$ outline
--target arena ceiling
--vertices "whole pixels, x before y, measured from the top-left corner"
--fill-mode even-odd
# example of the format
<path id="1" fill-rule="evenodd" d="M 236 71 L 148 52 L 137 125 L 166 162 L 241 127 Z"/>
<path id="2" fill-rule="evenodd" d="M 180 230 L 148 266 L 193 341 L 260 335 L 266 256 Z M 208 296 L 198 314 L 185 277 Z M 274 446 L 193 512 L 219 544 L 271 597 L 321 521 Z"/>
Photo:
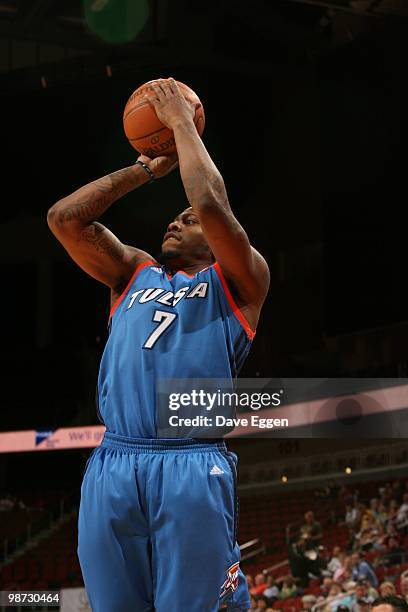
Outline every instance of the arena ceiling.
<path id="1" fill-rule="evenodd" d="M 124 2 L 132 0 L 0 0 L 0 79 L 3 91 L 22 83 L 27 83 L 27 74 L 44 73 L 43 67 L 53 65 L 63 81 L 64 65 L 69 65 L 71 77 L 73 66 L 78 65 L 83 72 L 85 65 L 130 62 L 161 62 L 164 55 L 171 62 L 188 62 L 194 47 L 194 62 L 203 67 L 230 65 L 245 71 L 246 62 L 256 59 L 267 64 L 272 58 L 285 60 L 287 53 L 320 54 L 337 46 L 347 44 L 386 23 L 406 23 L 408 15 L 408 2 L 404 0 L 250 0 L 219 0 L 209 3 L 198 0 L 148 0 L 149 15 L 144 28 L 134 41 L 123 44 L 112 45 L 105 42 L 91 31 L 84 17 L 84 2 L 103 11 L 112 2 Z M 246 64 L 249 71 L 253 69 L 253 64 Z"/>

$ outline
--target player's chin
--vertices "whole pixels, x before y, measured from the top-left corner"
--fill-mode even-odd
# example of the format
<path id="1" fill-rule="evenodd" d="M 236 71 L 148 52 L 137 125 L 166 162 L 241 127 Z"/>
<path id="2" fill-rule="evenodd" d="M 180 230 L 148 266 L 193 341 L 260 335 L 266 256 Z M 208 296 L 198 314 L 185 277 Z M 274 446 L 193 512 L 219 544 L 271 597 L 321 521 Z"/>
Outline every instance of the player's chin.
<path id="1" fill-rule="evenodd" d="M 168 262 L 172 260 L 177 259 L 181 256 L 181 250 L 170 247 L 163 246 L 161 252 L 160 257 L 162 261 L 164 261 Z"/>

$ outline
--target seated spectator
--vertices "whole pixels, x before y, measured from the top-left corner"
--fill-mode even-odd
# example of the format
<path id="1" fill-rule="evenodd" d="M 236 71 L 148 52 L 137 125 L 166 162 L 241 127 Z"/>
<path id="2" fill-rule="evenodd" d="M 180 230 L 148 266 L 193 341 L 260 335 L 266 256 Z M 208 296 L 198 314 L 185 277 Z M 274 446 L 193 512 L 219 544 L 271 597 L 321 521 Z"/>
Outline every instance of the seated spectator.
<path id="1" fill-rule="evenodd" d="M 346 605 L 351 611 L 355 602 L 356 604 L 355 590 L 357 583 L 350 580 L 342 585 L 345 592 L 344 596 L 341 601 L 341 605 Z"/>
<path id="2" fill-rule="evenodd" d="M 342 583 L 352 578 L 351 565 L 351 557 L 346 555 L 345 553 L 340 553 L 341 566 L 334 572 L 333 576 L 333 580 L 336 582 Z"/>
<path id="3" fill-rule="evenodd" d="M 402 563 L 405 553 L 404 548 L 400 546 L 398 540 L 395 538 L 390 538 L 388 542 L 388 546 L 387 546 L 385 551 L 384 558 L 385 564 L 390 566 Z"/>
<path id="4" fill-rule="evenodd" d="M 323 500 L 327 500 L 334 501 L 337 499 L 339 492 L 339 488 L 333 479 L 328 481 L 327 485 L 321 489 L 315 490 L 315 496 Z"/>
<path id="5" fill-rule="evenodd" d="M 390 596 L 388 597 L 380 597 L 375 600 L 372 605 L 372 612 L 408 612 L 408 603 L 402 598 L 398 596 Z"/>
<path id="6" fill-rule="evenodd" d="M 339 546 L 335 546 L 333 549 L 331 558 L 328 563 L 327 565 L 326 572 L 327 570 L 329 576 L 333 576 L 336 570 L 342 567 L 341 550 Z"/>
<path id="7" fill-rule="evenodd" d="M 400 593 L 403 598 L 408 602 L 408 571 L 402 574 L 400 580 Z"/>
<path id="8" fill-rule="evenodd" d="M 263 573 L 260 573 L 255 576 L 254 583 L 254 584 L 250 589 L 250 591 L 249 591 L 251 595 L 261 595 L 264 591 L 266 589 L 267 585 L 265 581 L 265 577 Z"/>
<path id="9" fill-rule="evenodd" d="M 248 587 L 249 591 L 254 585 L 254 580 L 252 575 L 247 574 L 246 576 L 246 580 Z"/>
<path id="10" fill-rule="evenodd" d="M 398 504 L 401 504 L 402 502 L 403 488 L 400 482 L 401 481 L 394 481 L 392 484 L 392 498 L 396 500 Z"/>
<path id="11" fill-rule="evenodd" d="M 272 575 L 268 575 L 266 579 L 266 588 L 262 594 L 270 600 L 274 600 L 278 598 L 279 598 L 279 588 L 275 580 Z"/>
<path id="12" fill-rule="evenodd" d="M 282 585 L 279 595 L 279 599 L 286 599 L 290 597 L 295 597 L 298 592 L 298 588 L 296 584 L 293 576 L 287 575 L 284 579 Z"/>
<path id="13" fill-rule="evenodd" d="M 300 534 L 306 541 L 306 549 L 316 548 L 319 546 L 322 535 L 322 530 L 320 522 L 316 521 L 313 511 L 307 511 L 304 516 L 305 523 L 301 526 L 300 530 Z"/>
<path id="14" fill-rule="evenodd" d="M 302 612 L 306 612 L 312 610 L 313 606 L 316 604 L 317 600 L 316 596 L 311 594 L 307 594 L 302 597 Z"/>
<path id="15" fill-rule="evenodd" d="M 394 584 L 388 581 L 385 581 L 379 585 L 379 593 L 381 597 L 386 597 L 396 595 L 396 589 Z"/>
<path id="16" fill-rule="evenodd" d="M 327 597 L 329 593 L 330 589 L 333 584 L 333 579 L 329 577 L 325 577 L 321 585 L 321 592 L 324 597 Z"/>
<path id="17" fill-rule="evenodd" d="M 359 547 L 361 551 L 368 551 L 373 549 L 377 550 L 381 549 L 381 542 L 384 535 L 384 527 L 378 523 L 365 530 L 360 534 L 359 543 Z"/>
<path id="18" fill-rule="evenodd" d="M 369 511 L 371 515 L 375 520 L 377 523 L 380 514 L 380 510 L 379 509 L 380 503 L 378 498 L 372 498 L 370 501 L 369 507 Z"/>
<path id="19" fill-rule="evenodd" d="M 396 517 L 396 526 L 398 530 L 405 530 L 408 526 L 408 493 L 404 493 L 403 497 L 403 501 L 401 505 L 398 510 Z"/>
<path id="20" fill-rule="evenodd" d="M 388 519 L 388 515 L 387 511 L 386 504 L 382 503 L 380 503 L 378 509 L 378 520 L 380 524 L 384 527 L 386 526 Z"/>
<path id="21" fill-rule="evenodd" d="M 333 583 L 330 589 L 329 594 L 327 601 L 327 605 L 328 609 L 332 612 L 337 612 L 340 606 L 345 606 L 349 609 L 347 605 L 348 601 L 346 594 L 343 590 L 341 585 L 337 583 Z"/>
<path id="22" fill-rule="evenodd" d="M 253 598 L 255 602 L 256 607 L 254 608 L 251 607 L 251 610 L 253 610 L 256 612 L 263 612 L 267 609 L 269 604 L 268 599 L 261 595 L 258 596 L 254 594 Z M 252 602 L 251 605 L 252 607 Z"/>
<path id="23" fill-rule="evenodd" d="M 352 579 L 357 581 L 364 580 L 368 580 L 370 584 L 374 587 L 378 587 L 378 580 L 376 575 L 373 569 L 368 562 L 362 559 L 359 552 L 354 552 L 351 557 Z"/>
<path id="24" fill-rule="evenodd" d="M 368 581 L 362 580 L 357 583 L 355 590 L 355 595 L 356 601 L 363 599 L 368 601 L 368 603 L 372 603 L 378 596 L 378 592 L 370 585 Z"/>
<path id="25" fill-rule="evenodd" d="M 357 507 L 355 505 L 347 504 L 346 507 L 345 522 L 346 526 L 350 529 L 354 529 L 359 524 L 361 516 L 359 511 Z"/>
<path id="26" fill-rule="evenodd" d="M 342 586 L 338 583 L 333 582 L 333 583 L 329 591 L 328 596 L 330 598 L 336 597 L 342 593 L 343 593 L 343 591 Z"/>
<path id="27" fill-rule="evenodd" d="M 391 524 L 395 526 L 396 522 L 396 518 L 398 514 L 399 508 L 400 507 L 396 499 L 391 499 L 389 506 L 388 513 L 388 525 Z"/>
<path id="28" fill-rule="evenodd" d="M 357 600 L 357 601 L 352 612 L 370 612 L 371 610 L 371 604 L 372 602 L 370 598 L 361 598 Z"/>

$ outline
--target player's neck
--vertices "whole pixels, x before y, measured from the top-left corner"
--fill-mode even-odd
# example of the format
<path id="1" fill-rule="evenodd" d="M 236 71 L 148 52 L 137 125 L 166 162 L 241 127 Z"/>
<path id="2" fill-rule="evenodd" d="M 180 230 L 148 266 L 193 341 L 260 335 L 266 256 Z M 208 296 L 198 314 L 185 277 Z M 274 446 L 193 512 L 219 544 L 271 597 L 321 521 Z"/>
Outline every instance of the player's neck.
<path id="1" fill-rule="evenodd" d="M 171 261 L 165 263 L 164 267 L 169 274 L 173 275 L 177 272 L 182 271 L 191 276 L 201 271 L 213 263 L 210 261 L 190 262 L 192 263 L 180 262 L 181 263 Z"/>

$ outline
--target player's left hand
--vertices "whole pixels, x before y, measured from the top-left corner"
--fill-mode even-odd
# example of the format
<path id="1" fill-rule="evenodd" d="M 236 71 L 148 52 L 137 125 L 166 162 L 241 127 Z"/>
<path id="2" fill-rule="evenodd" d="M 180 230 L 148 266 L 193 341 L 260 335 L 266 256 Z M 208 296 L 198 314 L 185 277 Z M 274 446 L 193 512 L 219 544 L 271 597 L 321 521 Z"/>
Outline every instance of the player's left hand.
<path id="1" fill-rule="evenodd" d="M 166 156 L 160 156 L 152 159 L 145 155 L 140 155 L 137 160 L 145 163 L 151 170 L 156 178 L 161 178 L 168 174 L 178 166 L 178 158 L 177 151 Z"/>
<path id="2" fill-rule="evenodd" d="M 193 122 L 197 105 L 185 99 L 177 83 L 172 77 L 168 79 L 159 79 L 152 84 L 152 88 L 146 96 L 147 100 L 152 104 L 160 121 L 168 128 L 173 129 L 179 123 Z"/>

